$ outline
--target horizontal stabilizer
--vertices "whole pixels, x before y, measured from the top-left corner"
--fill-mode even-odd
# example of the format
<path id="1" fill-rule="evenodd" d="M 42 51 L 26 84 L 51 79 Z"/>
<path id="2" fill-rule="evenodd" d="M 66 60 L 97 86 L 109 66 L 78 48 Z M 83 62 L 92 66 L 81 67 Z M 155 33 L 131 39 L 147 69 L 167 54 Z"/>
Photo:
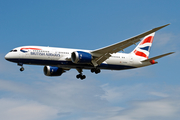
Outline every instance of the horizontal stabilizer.
<path id="1" fill-rule="evenodd" d="M 175 52 L 171 52 L 169 53 L 168 53 L 161 55 L 151 58 L 141 61 L 142 62 L 146 62 L 158 59 L 163 57 L 174 53 Z"/>

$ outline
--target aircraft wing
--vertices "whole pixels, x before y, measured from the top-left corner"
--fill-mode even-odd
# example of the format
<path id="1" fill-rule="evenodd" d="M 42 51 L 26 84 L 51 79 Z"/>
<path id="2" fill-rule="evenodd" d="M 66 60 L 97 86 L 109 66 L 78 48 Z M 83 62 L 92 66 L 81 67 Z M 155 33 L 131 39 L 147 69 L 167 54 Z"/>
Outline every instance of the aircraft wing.
<path id="1" fill-rule="evenodd" d="M 96 66 L 100 65 L 103 62 L 111 56 L 111 54 L 116 53 L 120 51 L 122 51 L 126 48 L 140 41 L 140 39 L 154 32 L 158 31 L 158 30 L 163 28 L 169 25 L 170 24 L 166 24 L 166 25 L 161 26 L 148 31 L 133 37 L 120 42 L 114 44 L 109 46 L 94 50 L 95 51 L 91 51 L 91 54 L 95 57 L 92 61 L 93 65 Z"/>

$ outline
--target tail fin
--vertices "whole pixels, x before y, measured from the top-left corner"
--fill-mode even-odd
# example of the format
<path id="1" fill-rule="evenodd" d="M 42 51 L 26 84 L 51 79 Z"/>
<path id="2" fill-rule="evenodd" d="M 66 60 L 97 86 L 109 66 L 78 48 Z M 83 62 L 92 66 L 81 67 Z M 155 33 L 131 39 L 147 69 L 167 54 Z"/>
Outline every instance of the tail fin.
<path id="1" fill-rule="evenodd" d="M 138 45 L 131 53 L 132 54 L 133 54 L 142 58 L 143 59 L 148 59 L 151 46 L 152 46 L 153 39 L 154 37 L 155 33 L 156 32 L 152 33 L 144 37 L 143 39 Z"/>

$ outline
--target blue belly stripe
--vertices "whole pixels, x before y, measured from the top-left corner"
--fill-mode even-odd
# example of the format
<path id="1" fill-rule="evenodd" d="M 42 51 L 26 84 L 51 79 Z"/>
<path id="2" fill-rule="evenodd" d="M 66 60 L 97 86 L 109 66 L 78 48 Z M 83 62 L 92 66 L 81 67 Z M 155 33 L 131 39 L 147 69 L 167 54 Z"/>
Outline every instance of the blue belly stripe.
<path id="1" fill-rule="evenodd" d="M 60 66 L 65 67 L 76 68 L 81 67 L 79 68 L 90 69 L 95 67 L 89 64 L 75 64 L 71 61 L 61 61 L 51 60 L 47 60 L 31 59 L 9 59 L 7 60 L 12 62 L 19 63 L 34 65 L 42 65 L 46 66 L 44 65 L 53 66 L 58 66 L 58 67 Z M 100 69 L 104 69 L 119 70 L 130 69 L 135 68 L 137 67 L 123 65 L 107 64 L 101 63 L 103 64 L 101 64 L 98 66 L 96 66 Z"/>

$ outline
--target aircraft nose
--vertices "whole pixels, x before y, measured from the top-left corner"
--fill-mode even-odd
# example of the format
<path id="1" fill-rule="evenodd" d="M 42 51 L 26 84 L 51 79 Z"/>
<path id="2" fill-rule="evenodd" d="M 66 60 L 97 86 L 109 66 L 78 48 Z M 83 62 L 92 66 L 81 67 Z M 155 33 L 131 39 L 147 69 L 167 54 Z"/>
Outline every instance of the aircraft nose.
<path id="1" fill-rule="evenodd" d="M 10 57 L 9 53 L 5 55 L 5 59 L 8 60 Z"/>

